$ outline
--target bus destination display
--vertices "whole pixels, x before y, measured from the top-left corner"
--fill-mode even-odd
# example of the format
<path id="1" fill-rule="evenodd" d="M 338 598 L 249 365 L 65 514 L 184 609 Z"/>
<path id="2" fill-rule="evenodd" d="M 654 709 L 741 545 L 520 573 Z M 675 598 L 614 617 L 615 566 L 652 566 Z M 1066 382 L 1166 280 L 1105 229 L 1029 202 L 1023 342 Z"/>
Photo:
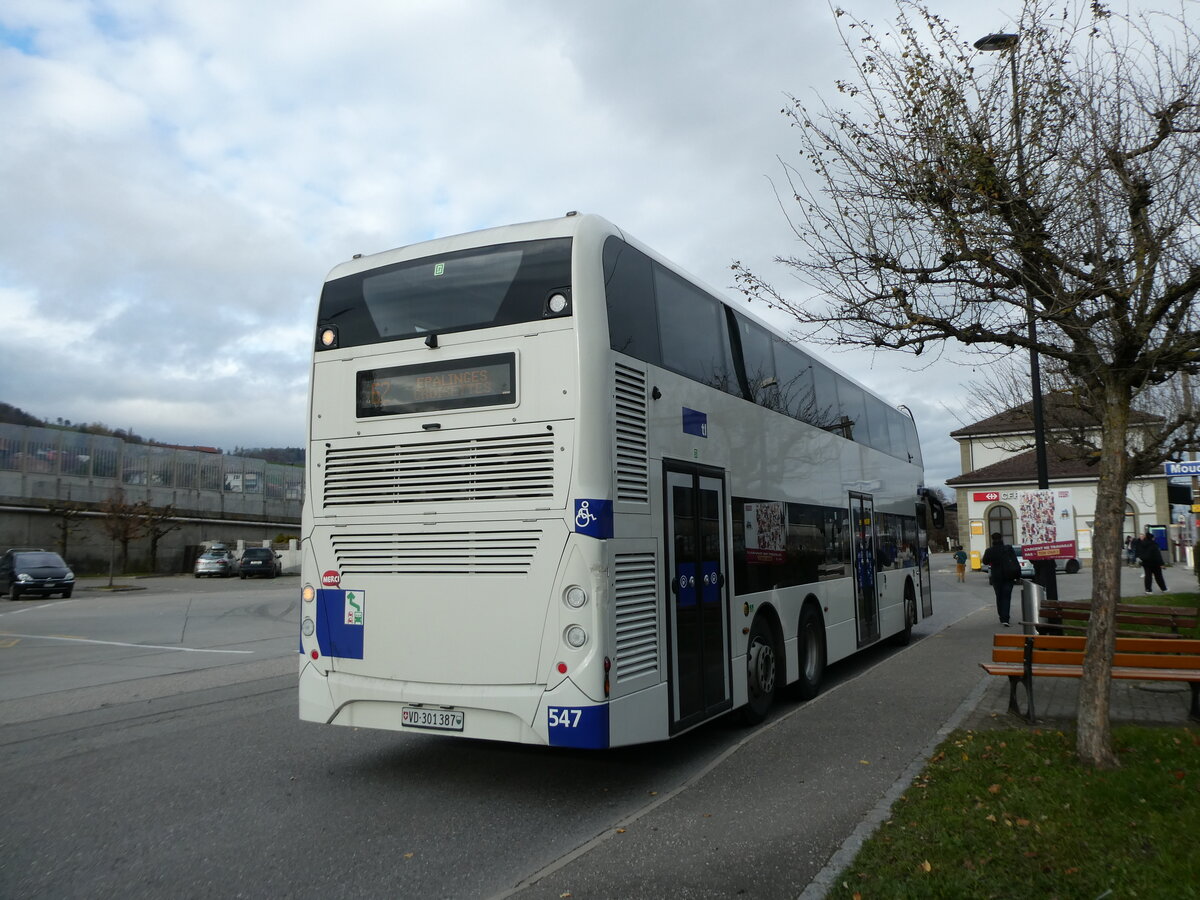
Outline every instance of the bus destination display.
<path id="1" fill-rule="evenodd" d="M 515 381 L 515 355 L 510 353 L 483 357 L 363 371 L 357 373 L 357 413 L 359 417 L 390 415 L 437 410 L 512 404 L 516 402 Z"/>

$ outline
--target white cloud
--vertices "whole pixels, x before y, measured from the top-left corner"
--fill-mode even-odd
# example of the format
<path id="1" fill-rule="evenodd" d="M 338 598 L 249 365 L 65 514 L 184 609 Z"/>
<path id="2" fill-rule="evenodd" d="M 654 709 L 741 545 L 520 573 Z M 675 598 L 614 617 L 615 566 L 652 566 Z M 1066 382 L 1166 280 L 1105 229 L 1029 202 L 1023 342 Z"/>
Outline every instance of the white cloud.
<path id="1" fill-rule="evenodd" d="M 43 0 L 0 8 L 0 102 L 8 119 L 0 145 L 0 309 L 24 337 L 0 361 L 0 398 L 39 415 L 109 423 L 175 443 L 295 445 L 302 441 L 305 385 L 315 300 L 325 273 L 340 260 L 444 234 L 582 210 L 603 214 L 717 288 L 729 288 L 733 258 L 786 284 L 772 260 L 791 251 L 787 226 L 770 184 L 793 149 L 787 122 L 779 113 L 787 93 L 827 92 L 844 63 L 829 9 L 802 4 L 618 2 L 581 4 L 528 0 L 491 3 L 371 0 L 240 3 L 235 0 L 97 1 Z M 827 354 L 834 364 L 916 412 L 933 483 L 957 473 L 957 451 L 945 434 L 956 426 L 939 403 L 962 406 L 960 369 L 912 371 L 908 359 L 860 354 Z M 38 344 L 48 338 L 70 347 L 48 368 Z M 877 20 L 890 15 L 890 4 L 869 0 L 858 11 Z M 249 387 L 257 391 L 232 412 L 228 402 Z"/>

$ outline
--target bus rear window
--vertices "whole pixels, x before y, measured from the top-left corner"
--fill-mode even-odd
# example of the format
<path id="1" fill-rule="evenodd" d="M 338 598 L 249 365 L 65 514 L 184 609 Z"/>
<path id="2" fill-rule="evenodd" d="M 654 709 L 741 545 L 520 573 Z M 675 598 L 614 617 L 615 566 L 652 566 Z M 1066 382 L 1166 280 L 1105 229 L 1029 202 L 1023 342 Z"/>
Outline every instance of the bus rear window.
<path id="1" fill-rule="evenodd" d="M 515 354 L 509 353 L 461 360 L 445 361 L 373 370 L 360 371 L 357 376 L 357 416 L 364 417 L 475 407 L 515 404 L 517 399 L 515 387 Z"/>
<path id="2" fill-rule="evenodd" d="M 337 329 L 339 347 L 345 347 L 534 321 L 551 316 L 570 315 L 571 238 L 560 238 L 469 249 L 400 263 L 341 278 L 326 284 L 321 298 L 317 332 L 330 325 Z M 563 308 L 549 300 L 557 294 L 568 300 Z"/>

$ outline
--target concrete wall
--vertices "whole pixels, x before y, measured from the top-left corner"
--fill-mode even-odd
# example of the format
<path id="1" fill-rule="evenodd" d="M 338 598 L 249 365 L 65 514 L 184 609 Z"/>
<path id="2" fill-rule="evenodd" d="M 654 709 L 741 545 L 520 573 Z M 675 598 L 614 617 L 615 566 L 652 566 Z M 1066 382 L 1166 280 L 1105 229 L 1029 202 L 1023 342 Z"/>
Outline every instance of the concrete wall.
<path id="1" fill-rule="evenodd" d="M 82 574 L 107 572 L 113 549 L 101 526 L 103 504 L 118 494 L 128 505 L 142 501 L 156 509 L 173 508 L 172 530 L 160 539 L 153 565 L 148 536 L 129 542 L 129 572 L 160 572 L 189 571 L 192 559 L 202 544 L 219 540 L 232 547 L 239 544 L 268 545 L 279 536 L 299 537 L 304 468 L 271 464 L 262 460 L 199 451 L 127 443 L 116 438 L 57 429 L 0 424 L 0 550 L 15 546 L 42 547 L 61 551 L 69 564 Z M 121 549 L 117 546 L 118 571 Z"/>

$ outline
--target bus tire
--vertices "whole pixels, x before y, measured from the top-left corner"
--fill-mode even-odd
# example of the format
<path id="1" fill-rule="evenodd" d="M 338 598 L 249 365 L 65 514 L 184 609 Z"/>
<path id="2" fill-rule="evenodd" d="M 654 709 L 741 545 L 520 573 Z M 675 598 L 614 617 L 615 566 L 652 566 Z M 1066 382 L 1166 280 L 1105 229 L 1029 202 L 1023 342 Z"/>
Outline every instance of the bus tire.
<path id="1" fill-rule="evenodd" d="M 894 635 L 892 639 L 893 644 L 897 646 L 906 646 L 911 642 L 912 630 L 917 620 L 915 593 L 911 582 L 907 582 L 905 586 L 904 599 L 904 616 L 905 622 L 903 630 Z"/>
<path id="2" fill-rule="evenodd" d="M 1065 573 L 1069 575 L 1077 574 L 1080 570 L 1081 566 L 1077 559 L 1070 559 L 1064 566 Z"/>
<path id="3" fill-rule="evenodd" d="M 771 628 L 762 615 L 755 617 L 750 630 L 747 648 L 747 704 L 740 709 L 740 720 L 747 725 L 756 725 L 765 720 L 774 702 L 777 689 L 777 677 L 780 658 L 777 652 L 775 637 Z"/>
<path id="4" fill-rule="evenodd" d="M 791 691 L 795 698 L 801 700 L 810 700 L 816 697 L 819 692 L 826 662 L 826 649 L 822 617 L 816 607 L 810 603 L 803 608 L 799 619 L 797 652 L 799 676 Z"/>

